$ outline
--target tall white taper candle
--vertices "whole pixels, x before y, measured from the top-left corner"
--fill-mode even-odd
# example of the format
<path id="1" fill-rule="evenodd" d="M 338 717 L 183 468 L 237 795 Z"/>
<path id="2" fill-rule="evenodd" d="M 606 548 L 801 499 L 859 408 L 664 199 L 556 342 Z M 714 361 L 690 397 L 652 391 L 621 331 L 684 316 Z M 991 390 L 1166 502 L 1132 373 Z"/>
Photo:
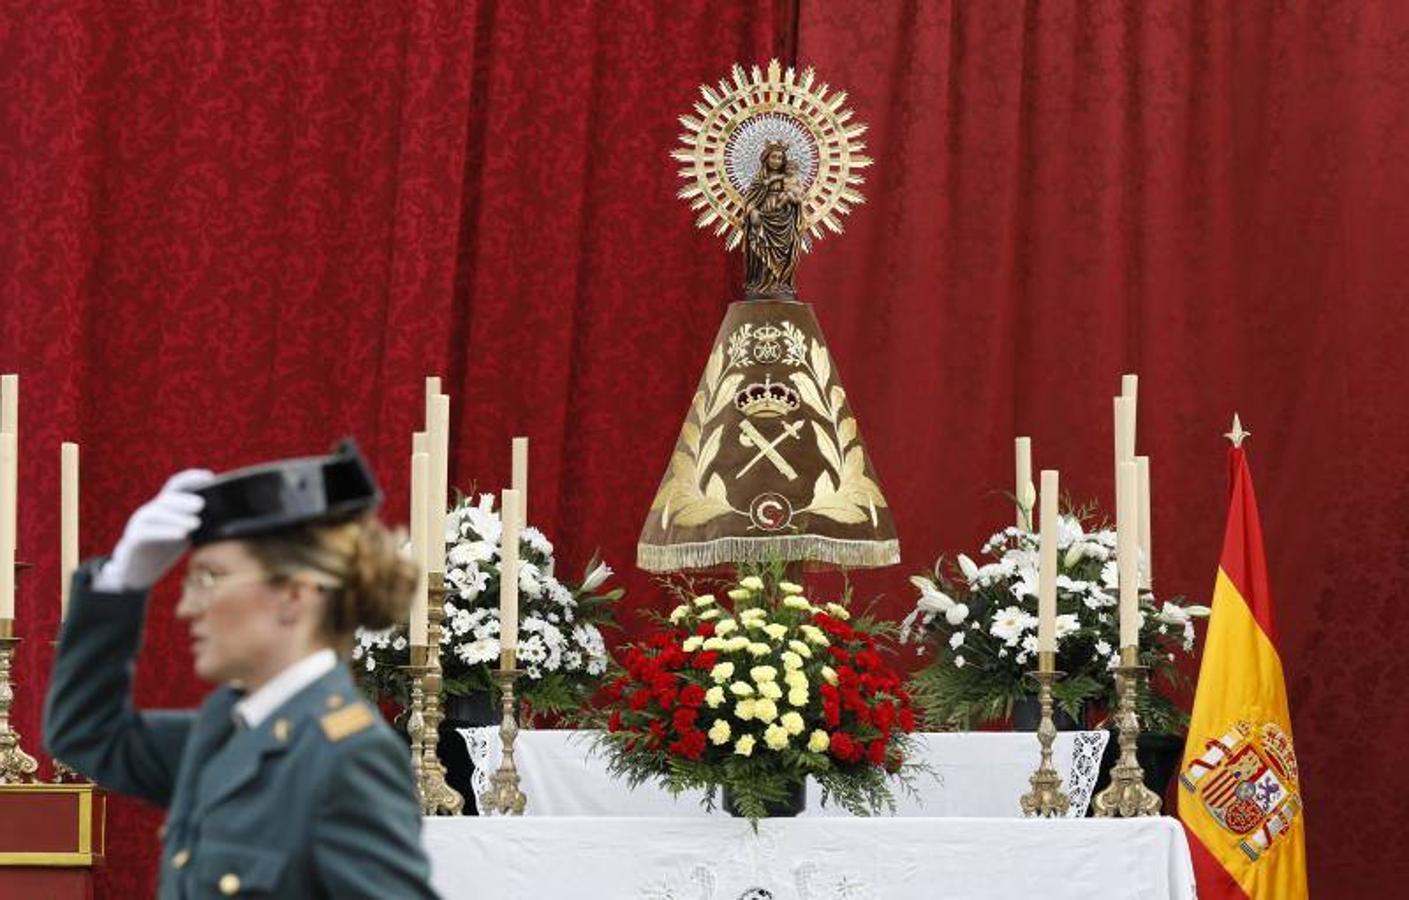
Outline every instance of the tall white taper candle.
<path id="1" fill-rule="evenodd" d="M 412 557 L 418 568 L 418 577 L 409 617 L 409 636 L 411 645 L 423 647 L 428 645 L 428 602 L 426 564 L 427 548 L 426 533 L 429 522 L 426 506 L 428 498 L 426 483 L 428 477 L 429 457 L 425 452 L 413 452 L 411 458 L 410 491 L 410 526 L 412 546 Z"/>
<path id="2" fill-rule="evenodd" d="M 61 551 L 60 559 L 61 599 L 60 622 L 65 621 L 69 605 L 71 581 L 78 564 L 79 554 L 79 448 L 76 443 L 62 442 L 61 447 Z"/>
<path id="3" fill-rule="evenodd" d="M 1040 494 L 1040 529 L 1038 603 L 1038 638 L 1039 668 L 1043 671 L 1052 671 L 1053 656 L 1056 650 L 1055 626 L 1056 608 L 1059 473 L 1054 470 L 1042 470 Z"/>
<path id="4" fill-rule="evenodd" d="M 1139 542 L 1142 558 L 1142 564 L 1140 570 L 1140 588 L 1147 590 L 1152 587 L 1153 572 L 1152 561 L 1151 508 L 1150 461 L 1149 456 L 1138 456 L 1135 458 L 1137 469 L 1137 484 L 1138 526 Z"/>
<path id="5" fill-rule="evenodd" d="M 18 434 L 18 415 L 19 383 L 17 374 L 12 373 L 0 375 L 0 432 Z"/>
<path id="6" fill-rule="evenodd" d="M 519 541 L 520 525 L 517 514 L 520 507 L 520 500 L 516 491 L 511 488 L 503 490 L 501 501 L 502 533 L 500 587 L 500 620 L 501 668 L 514 668 L 518 633 L 518 603 Z"/>
<path id="7" fill-rule="evenodd" d="M 528 524 L 527 512 L 528 508 L 528 438 L 523 436 L 512 438 L 512 463 L 511 486 L 519 495 L 518 521 L 521 527 Z"/>
<path id="8" fill-rule="evenodd" d="M 1031 520 L 1032 510 L 1025 508 L 1032 484 L 1031 457 L 1031 438 L 1026 436 L 1015 437 L 1015 477 L 1014 496 L 1016 500 L 1015 525 L 1020 530 L 1027 530 L 1034 526 Z"/>
<path id="9" fill-rule="evenodd" d="M 1119 464 L 1117 482 L 1117 561 L 1118 567 L 1120 644 L 1122 648 L 1138 646 L 1138 535 L 1136 525 L 1138 515 L 1137 482 L 1137 468 L 1133 460 Z"/>
<path id="10" fill-rule="evenodd" d="M 17 489 L 17 436 L 11 432 L 0 432 L 0 620 L 13 620 L 15 611 L 15 577 Z"/>
<path id="11" fill-rule="evenodd" d="M 431 416 L 428 426 L 427 441 L 428 445 L 427 498 L 426 514 L 428 519 L 426 535 L 427 557 L 427 570 L 432 573 L 443 572 L 445 557 L 445 521 L 447 501 L 448 443 L 448 396 L 438 395 L 431 400 Z"/>

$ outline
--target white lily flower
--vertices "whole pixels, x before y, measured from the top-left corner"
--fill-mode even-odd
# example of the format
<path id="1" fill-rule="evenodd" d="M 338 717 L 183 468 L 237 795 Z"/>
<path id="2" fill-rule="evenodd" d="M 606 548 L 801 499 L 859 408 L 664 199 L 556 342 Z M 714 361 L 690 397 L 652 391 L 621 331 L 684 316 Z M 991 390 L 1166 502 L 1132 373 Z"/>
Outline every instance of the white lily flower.
<path id="1" fill-rule="evenodd" d="M 958 626 L 962 624 L 968 616 L 969 612 L 967 605 L 960 603 L 953 603 L 944 613 L 947 622 L 952 626 Z"/>
<path id="2" fill-rule="evenodd" d="M 612 568 L 604 562 L 599 562 L 599 564 L 587 575 L 582 584 L 582 590 L 590 592 L 601 586 L 614 573 Z"/>
<path id="3" fill-rule="evenodd" d="M 979 573 L 979 569 L 972 559 L 962 553 L 956 558 L 961 572 L 967 581 L 972 584 L 977 578 Z"/>

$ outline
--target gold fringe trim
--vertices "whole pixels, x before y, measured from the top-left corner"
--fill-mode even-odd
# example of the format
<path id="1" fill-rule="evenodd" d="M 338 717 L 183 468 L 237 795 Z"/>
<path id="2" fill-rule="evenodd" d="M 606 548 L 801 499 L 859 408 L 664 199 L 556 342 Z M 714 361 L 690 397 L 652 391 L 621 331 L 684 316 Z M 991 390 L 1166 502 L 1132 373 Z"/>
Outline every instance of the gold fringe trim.
<path id="1" fill-rule="evenodd" d="M 637 550 L 637 566 L 644 570 L 657 573 L 706 568 L 740 562 L 767 562 L 775 560 L 824 562 L 847 568 L 874 568 L 898 564 L 900 560 L 898 539 L 879 541 L 837 539 L 814 535 L 787 535 L 755 538 L 730 537 L 701 542 L 661 545 L 639 543 Z"/>

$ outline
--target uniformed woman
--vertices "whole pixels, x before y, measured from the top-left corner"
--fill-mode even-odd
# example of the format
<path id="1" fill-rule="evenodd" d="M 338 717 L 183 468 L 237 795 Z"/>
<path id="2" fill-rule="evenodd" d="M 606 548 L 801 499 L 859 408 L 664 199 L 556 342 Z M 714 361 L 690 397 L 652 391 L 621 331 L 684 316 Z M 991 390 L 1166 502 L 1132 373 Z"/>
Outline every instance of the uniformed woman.
<path id="1" fill-rule="evenodd" d="M 343 659 L 357 627 L 381 629 L 403 619 L 418 573 L 399 550 L 397 538 L 372 515 L 381 493 L 354 445 L 347 441 L 332 456 L 283 461 L 223 475 L 193 470 L 173 476 L 158 495 L 134 513 L 110 558 L 89 561 L 76 573 L 46 709 L 45 739 L 49 753 L 108 789 L 135 795 L 168 809 L 159 885 L 161 898 L 252 895 L 291 898 L 432 898 L 407 747 L 360 696 Z M 140 646 L 148 591 L 191 548 L 177 614 L 189 627 L 196 674 L 219 686 L 195 711 L 139 711 L 131 703 L 133 663 Z"/>

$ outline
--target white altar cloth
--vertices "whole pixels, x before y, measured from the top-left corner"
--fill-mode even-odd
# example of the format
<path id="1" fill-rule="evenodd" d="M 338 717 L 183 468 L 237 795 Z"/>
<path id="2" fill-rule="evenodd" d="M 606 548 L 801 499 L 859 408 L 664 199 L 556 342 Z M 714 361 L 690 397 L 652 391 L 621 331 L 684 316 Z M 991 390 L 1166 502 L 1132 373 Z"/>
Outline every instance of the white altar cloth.
<path id="1" fill-rule="evenodd" d="M 724 818 L 453 817 L 424 819 L 423 839 L 432 863 L 434 885 L 446 900 L 837 900 L 969 900 L 1103 898 L 1114 900 L 1193 900 L 1195 892 L 1188 846 L 1182 826 L 1173 818 L 1053 820 L 1029 819 L 826 818 L 761 820 L 756 836 L 745 820 Z"/>
<path id="2" fill-rule="evenodd" d="M 1030 789 L 1029 778 L 1041 759 L 1036 734 L 1005 732 L 917 733 L 916 761 L 927 763 L 939 778 L 921 772 L 913 781 L 919 797 L 911 797 L 896 788 L 897 815 L 907 817 L 1020 817 L 1019 797 Z M 562 730 L 523 730 L 515 743 L 515 760 L 528 803 L 525 814 L 539 816 L 706 816 L 699 792 L 681 794 L 678 798 L 649 783 L 630 791 L 625 782 L 609 776 L 604 760 L 592 753 L 591 733 Z M 1072 799 L 1071 818 L 1081 818 L 1086 812 L 1109 732 L 1060 732 L 1054 745 L 1054 765 L 1063 777 L 1063 787 Z M 477 795 L 488 788 L 488 777 L 499 765 L 503 755 L 497 726 L 461 729 L 476 769 L 474 779 Z M 809 780 L 806 816 L 846 816 L 845 810 L 821 806 L 819 786 Z"/>

